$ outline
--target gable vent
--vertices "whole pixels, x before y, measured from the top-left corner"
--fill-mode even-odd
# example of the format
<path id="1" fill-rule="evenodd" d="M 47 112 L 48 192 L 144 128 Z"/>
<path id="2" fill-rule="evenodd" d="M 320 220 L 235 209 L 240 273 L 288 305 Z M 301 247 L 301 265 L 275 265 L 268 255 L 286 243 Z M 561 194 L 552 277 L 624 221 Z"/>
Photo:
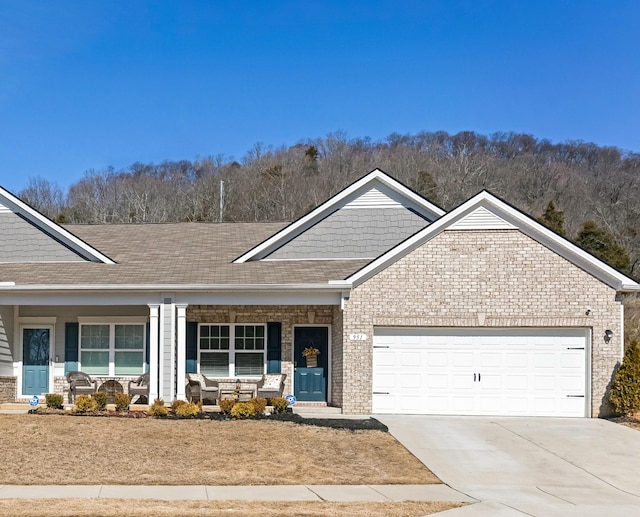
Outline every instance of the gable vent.
<path id="1" fill-rule="evenodd" d="M 475 230 L 498 229 L 516 229 L 516 227 L 482 206 L 475 210 L 448 228 L 452 230 Z"/>
<path id="2" fill-rule="evenodd" d="M 401 203 L 376 188 L 372 188 L 357 198 L 345 205 L 344 208 L 368 208 L 391 207 L 399 207 L 403 206 Z"/>

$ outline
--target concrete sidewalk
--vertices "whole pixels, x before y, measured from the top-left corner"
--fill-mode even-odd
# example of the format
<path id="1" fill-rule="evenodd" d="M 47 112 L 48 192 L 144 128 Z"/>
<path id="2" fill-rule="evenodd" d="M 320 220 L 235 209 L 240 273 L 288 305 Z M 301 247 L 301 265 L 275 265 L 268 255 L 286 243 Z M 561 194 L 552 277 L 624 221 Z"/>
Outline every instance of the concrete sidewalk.
<path id="1" fill-rule="evenodd" d="M 261 486 L 180 486 L 70 485 L 0 485 L 0 499 L 95 498 L 125 499 L 182 500 L 309 501 L 353 502 L 426 501 L 443 501 L 473 503 L 475 500 L 443 484 L 429 485 L 283 485 Z"/>

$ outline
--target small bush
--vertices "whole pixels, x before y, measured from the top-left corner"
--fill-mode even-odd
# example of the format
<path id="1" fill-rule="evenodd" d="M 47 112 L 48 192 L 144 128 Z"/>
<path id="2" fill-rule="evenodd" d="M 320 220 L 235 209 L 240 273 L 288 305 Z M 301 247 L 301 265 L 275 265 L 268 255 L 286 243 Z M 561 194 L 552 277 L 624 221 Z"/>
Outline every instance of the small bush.
<path id="1" fill-rule="evenodd" d="M 272 406 L 275 413 L 282 413 L 286 412 L 289 406 L 289 402 L 284 398 L 280 397 L 270 398 L 270 405 Z"/>
<path id="2" fill-rule="evenodd" d="M 187 402 L 183 400 L 175 399 L 171 404 L 171 410 L 172 412 L 177 414 L 177 411 L 179 407 L 185 404 L 187 404 Z"/>
<path id="3" fill-rule="evenodd" d="M 45 399 L 47 408 L 56 409 L 63 409 L 63 396 L 59 394 L 46 394 Z"/>
<path id="4" fill-rule="evenodd" d="M 115 406 L 116 412 L 125 412 L 129 410 L 129 406 L 131 401 L 131 398 L 129 394 L 121 393 L 115 393 Z"/>
<path id="5" fill-rule="evenodd" d="M 98 411 L 102 411 L 106 410 L 107 404 L 107 396 L 106 392 L 94 392 L 91 396 L 96 403 L 97 409 Z"/>
<path id="6" fill-rule="evenodd" d="M 230 416 L 231 414 L 232 409 L 236 403 L 236 401 L 232 399 L 223 399 L 219 401 L 219 406 L 222 413 L 227 416 Z"/>
<path id="7" fill-rule="evenodd" d="M 194 418 L 201 410 L 201 406 L 192 402 L 188 403 L 183 401 L 184 403 L 177 406 L 175 413 L 178 417 L 183 418 Z"/>
<path id="8" fill-rule="evenodd" d="M 151 405 L 147 411 L 147 414 L 154 417 L 158 417 L 162 418 L 167 416 L 169 411 L 165 405 L 163 399 L 155 399 L 153 405 Z"/>
<path id="9" fill-rule="evenodd" d="M 250 402 L 237 402 L 231 410 L 231 417 L 240 419 L 245 418 L 249 418 L 255 416 L 256 412 L 254 405 Z"/>
<path id="10" fill-rule="evenodd" d="M 264 413 L 266 408 L 267 402 L 268 401 L 264 398 L 252 398 L 249 402 L 254 406 L 256 414 L 260 415 Z"/>
<path id="11" fill-rule="evenodd" d="M 76 396 L 75 407 L 76 411 L 80 413 L 88 413 L 96 411 L 97 407 L 97 403 L 93 398 L 88 395 L 82 395 Z"/>
<path id="12" fill-rule="evenodd" d="M 631 416 L 640 410 L 640 348 L 637 341 L 633 340 L 628 347 L 626 351 L 621 365 L 617 372 L 612 386 L 610 392 L 610 400 L 616 412 L 624 415 Z"/>

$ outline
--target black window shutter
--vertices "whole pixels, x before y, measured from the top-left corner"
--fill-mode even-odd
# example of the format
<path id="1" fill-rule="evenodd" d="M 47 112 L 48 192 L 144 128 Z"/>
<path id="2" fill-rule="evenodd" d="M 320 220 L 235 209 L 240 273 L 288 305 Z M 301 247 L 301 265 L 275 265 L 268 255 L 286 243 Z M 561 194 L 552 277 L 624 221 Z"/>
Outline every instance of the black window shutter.
<path id="1" fill-rule="evenodd" d="M 186 322 L 186 373 L 197 373 L 197 334 L 198 322 Z"/>
<path id="2" fill-rule="evenodd" d="M 281 330 L 282 324 L 279 322 L 269 322 L 267 325 L 267 373 L 281 373 Z"/>
<path id="3" fill-rule="evenodd" d="M 65 325 L 65 374 L 71 371 L 78 371 L 78 358 L 79 336 L 79 324 L 76 322 L 67 322 Z"/>

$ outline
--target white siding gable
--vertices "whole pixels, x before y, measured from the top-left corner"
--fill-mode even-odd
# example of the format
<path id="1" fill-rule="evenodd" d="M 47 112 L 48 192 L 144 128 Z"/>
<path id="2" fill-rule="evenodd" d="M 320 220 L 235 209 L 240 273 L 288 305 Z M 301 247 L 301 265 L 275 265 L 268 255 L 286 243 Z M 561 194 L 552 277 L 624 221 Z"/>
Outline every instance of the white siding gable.
<path id="1" fill-rule="evenodd" d="M 479 207 L 449 227 L 450 230 L 485 230 L 508 229 L 514 229 L 517 227 L 503 219 L 485 207 Z"/>
<path id="2" fill-rule="evenodd" d="M 344 208 L 350 209 L 353 208 L 372 208 L 395 207 L 405 206 L 399 200 L 395 199 L 388 193 L 384 192 L 380 188 L 373 187 L 356 198 L 344 205 Z"/>

